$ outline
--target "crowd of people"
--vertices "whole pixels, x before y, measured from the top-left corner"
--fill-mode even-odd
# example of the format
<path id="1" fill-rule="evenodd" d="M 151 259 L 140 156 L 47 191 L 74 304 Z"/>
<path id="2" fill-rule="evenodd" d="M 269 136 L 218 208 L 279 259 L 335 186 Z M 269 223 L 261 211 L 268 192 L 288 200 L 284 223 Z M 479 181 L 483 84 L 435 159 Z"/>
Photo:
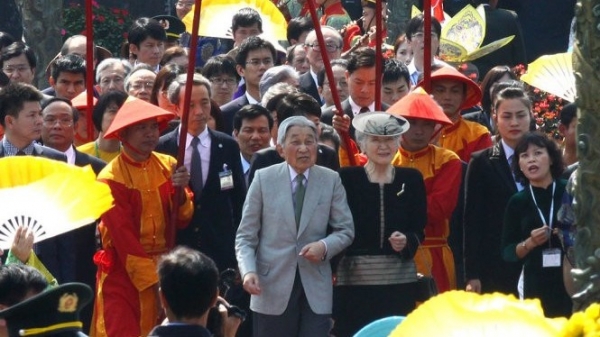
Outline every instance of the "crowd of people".
<path id="1" fill-rule="evenodd" d="M 479 82 L 439 57 L 441 24 L 433 17 L 431 31 L 432 60 L 424 60 L 424 16 L 410 18 L 387 59 L 375 52 L 375 0 L 363 1 L 363 17 L 353 22 L 339 0 L 314 0 L 322 10 L 319 26 L 314 27 L 305 1 L 290 1 L 279 7 L 288 19 L 288 51 L 263 36 L 262 15 L 252 8 L 241 9 L 232 17 L 232 44 L 213 37 L 199 37 L 196 60 L 190 60 L 190 38 L 180 20 L 192 9 L 193 0 L 177 0 L 176 16 L 139 17 L 129 29 L 121 58 L 95 45 L 92 65 L 86 63 L 86 36 L 70 36 L 46 70 L 49 88 L 34 87 L 36 69 L 42 67 L 29 45 L 0 31 L 0 157 L 37 156 L 93 168 L 98 180 L 109 185 L 115 204 L 95 223 L 34 244 L 33 232 L 19 227 L 10 251 L 4 252 L 6 264 L 0 268 L 0 336 L 15 336 L 22 331 L 120 336 L 351 336 L 376 319 L 394 315 L 408 315 L 418 304 L 418 274 L 432 277 L 439 292 L 463 290 L 481 293 L 501 292 L 525 298 L 539 298 L 548 317 L 571 315 L 568 244 L 558 233 L 565 226 L 558 217 L 569 176 L 577 164 L 575 146 L 576 106 L 566 105 L 561 115 L 562 148 L 536 129 L 531 99 L 510 68 L 525 59 L 521 38 L 480 61 L 485 72 Z M 86 68 L 94 68 L 93 106 L 87 106 Z M 429 83 L 422 82 L 425 61 L 433 65 Z M 478 1 L 487 12 L 495 9 L 495 1 Z M 337 111 L 332 92 L 337 92 L 343 111 Z M 190 61 L 197 66 L 193 76 L 185 74 Z M 377 58 L 383 58 L 383 73 L 376 73 Z M 315 27 L 322 33 L 325 46 L 319 44 Z M 176 161 L 180 147 L 184 147 L 183 162 Z M 380 97 L 374 97 L 377 83 L 382 88 Z M 329 63 L 334 79 L 325 74 Z"/>

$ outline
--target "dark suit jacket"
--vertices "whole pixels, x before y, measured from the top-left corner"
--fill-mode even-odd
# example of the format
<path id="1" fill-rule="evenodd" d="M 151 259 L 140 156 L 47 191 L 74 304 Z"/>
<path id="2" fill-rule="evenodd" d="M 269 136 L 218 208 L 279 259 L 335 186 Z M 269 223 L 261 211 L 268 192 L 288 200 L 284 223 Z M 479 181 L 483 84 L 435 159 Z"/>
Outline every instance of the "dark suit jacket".
<path id="1" fill-rule="evenodd" d="M 500 140 L 490 148 L 474 153 L 468 166 L 466 177 L 464 219 L 464 230 L 465 244 L 464 248 L 466 280 L 479 279 L 482 285 L 482 292 L 488 292 L 498 291 L 517 295 L 517 283 L 520 272 L 520 264 L 504 262 L 501 255 L 501 241 L 504 215 L 507 203 L 511 196 L 518 191 Z"/>
<path id="2" fill-rule="evenodd" d="M 211 337 L 212 335 L 209 330 L 203 327 L 198 325 L 182 324 L 176 324 L 174 325 L 170 325 L 156 326 L 150 333 L 147 337 Z"/>
<path id="3" fill-rule="evenodd" d="M 506 65 L 513 67 L 519 64 L 525 65 L 527 62 L 522 30 L 517 16 L 514 12 L 502 9 L 494 9 L 488 6 L 485 6 L 486 33 L 481 46 L 484 46 L 499 39 L 513 35 L 516 37 L 507 45 L 487 55 L 473 61 L 472 63 L 476 65 L 479 71 L 480 81 L 492 67 L 499 65 Z"/>
<path id="4" fill-rule="evenodd" d="M 181 244 L 198 250 L 206 254 L 214 260 L 221 271 L 227 268 L 237 268 L 237 262 L 235 257 L 234 246 L 235 234 L 241 219 L 241 214 L 246 192 L 245 184 L 240 159 L 240 152 L 237 142 L 231 137 L 217 131 L 208 130 L 211 140 L 211 151 L 208 175 L 200 197 L 194 202 L 195 208 L 193 217 L 189 225 L 185 229 L 178 231 L 176 239 L 177 244 Z M 175 130 L 161 137 L 156 151 L 176 157 L 178 146 L 178 129 Z M 225 164 L 232 172 L 234 184 L 234 188 L 221 191 L 219 173 L 223 171 Z"/>
<path id="5" fill-rule="evenodd" d="M 66 162 L 67 160 L 66 155 L 63 153 L 48 147 L 35 143 L 34 148 L 32 155 L 34 156 L 38 156 L 56 160 Z M 0 158 L 4 157 L 4 148 L 0 145 Z"/>
<path id="6" fill-rule="evenodd" d="M 301 91 L 313 97 L 317 102 L 321 103 L 321 98 L 318 92 L 318 90 L 317 86 L 310 73 L 310 71 L 309 71 L 299 76 L 299 86 Z"/>
<path id="7" fill-rule="evenodd" d="M 518 16 L 522 29 L 526 50 L 527 62 L 530 63 L 542 55 L 559 53 L 567 51 L 568 43 L 572 18 L 574 17 L 576 0 L 500 0 L 497 7 L 514 10 Z"/>
<path id="8" fill-rule="evenodd" d="M 480 124 L 484 126 L 489 130 L 491 134 L 495 134 L 490 123 L 490 118 L 489 114 L 485 111 L 481 109 L 478 109 L 480 110 L 468 112 L 463 114 L 462 117 L 466 120 L 472 121 Z"/>
<path id="9" fill-rule="evenodd" d="M 271 166 L 286 161 L 278 153 L 275 147 L 270 147 L 270 148 L 259 150 L 253 156 L 251 160 L 251 165 L 249 170 L 248 187 L 252 181 L 257 170 L 263 168 Z M 322 166 L 329 168 L 335 171 L 339 171 L 339 159 L 336 151 L 327 146 L 319 144 L 317 152 L 317 160 L 316 164 Z"/>
<path id="10" fill-rule="evenodd" d="M 332 125 L 332 120 L 334 115 L 334 111 L 335 105 L 327 108 L 322 112 L 321 119 L 322 122 L 329 125 Z M 352 108 L 350 104 L 349 99 L 345 99 L 341 104 L 343 110 L 346 115 L 350 117 L 350 120 L 353 120 L 354 114 Z M 349 132 L 352 139 L 355 139 L 355 130 L 351 123 Z M 382 102 L 382 110 L 386 111 L 390 106 Z"/>
<path id="11" fill-rule="evenodd" d="M 233 132 L 233 120 L 235 113 L 239 110 L 244 106 L 250 104 L 245 94 L 228 103 L 220 107 L 221 111 L 224 121 L 224 133 L 229 136 L 231 136 Z"/>

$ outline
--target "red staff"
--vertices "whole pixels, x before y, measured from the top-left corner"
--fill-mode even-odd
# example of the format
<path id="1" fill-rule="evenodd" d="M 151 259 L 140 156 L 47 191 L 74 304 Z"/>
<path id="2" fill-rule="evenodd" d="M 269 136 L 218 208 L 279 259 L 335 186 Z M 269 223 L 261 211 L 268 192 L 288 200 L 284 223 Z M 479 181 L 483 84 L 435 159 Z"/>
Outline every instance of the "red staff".
<path id="1" fill-rule="evenodd" d="M 326 46 L 317 14 L 314 0 L 307 0 L 317 39 L 321 56 L 323 61 L 327 79 L 330 85 L 332 97 L 337 111 L 335 114 L 343 118 L 344 114 L 336 86 L 331 84 L 336 83 L 335 80 L 328 55 L 326 51 Z M 345 143 L 348 154 L 350 165 L 356 166 L 356 162 L 354 150 L 350 147 L 351 139 L 348 132 L 342 132 L 340 135 Z"/>
<path id="2" fill-rule="evenodd" d="M 424 22 L 423 26 L 424 40 L 424 51 L 423 76 L 424 74 L 423 83 L 423 87 L 426 92 L 431 93 L 431 59 L 432 55 L 431 44 L 431 30 L 432 26 L 431 21 L 431 0 L 423 0 L 423 10 Z"/>
<path id="3" fill-rule="evenodd" d="M 92 0 L 88 0 L 85 2 L 86 24 L 86 76 L 87 102 L 86 119 L 87 141 L 93 141 L 94 137 L 92 117 L 93 107 L 93 97 L 94 93 L 93 89 L 94 83 L 94 52 L 93 29 L 93 23 Z"/>
<path id="4" fill-rule="evenodd" d="M 376 14 L 375 12 L 376 26 L 376 59 L 375 68 L 378 79 L 375 86 L 375 111 L 382 111 L 381 100 L 381 96 L 382 78 L 379 74 L 383 74 L 382 59 L 382 46 L 383 42 L 382 19 L 383 13 L 382 4 L 382 0 L 376 0 Z"/>
<path id="5" fill-rule="evenodd" d="M 201 6 L 202 0 L 195 0 L 193 22 L 190 43 L 189 58 L 183 104 L 183 108 L 180 125 L 179 144 L 177 156 L 177 168 L 184 166 L 185 148 L 188 126 L 189 108 L 190 104 L 194 71 L 195 73 L 196 54 Z M 177 212 L 173 211 L 171 214 L 170 229 L 170 235 L 167 243 L 167 247 L 172 248 L 175 246 L 176 226 L 177 218 Z M 179 189 L 184 187 L 178 187 L 173 198 L 173 207 L 177 208 L 180 202 L 180 193 Z"/>

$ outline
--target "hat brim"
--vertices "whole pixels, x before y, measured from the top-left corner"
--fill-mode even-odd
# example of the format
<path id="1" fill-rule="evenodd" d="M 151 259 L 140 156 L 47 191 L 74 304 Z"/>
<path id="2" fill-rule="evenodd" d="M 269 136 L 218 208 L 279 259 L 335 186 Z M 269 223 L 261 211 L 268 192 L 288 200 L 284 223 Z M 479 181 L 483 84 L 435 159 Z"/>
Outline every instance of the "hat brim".
<path id="1" fill-rule="evenodd" d="M 352 124 L 355 129 L 360 132 L 367 135 L 374 136 L 393 137 L 397 137 L 408 131 L 410 125 L 406 119 L 402 117 L 393 115 L 386 112 L 379 112 L 368 112 L 359 114 L 353 118 Z M 384 124 L 389 122 L 393 118 L 398 124 L 392 124 L 394 132 L 386 133 L 386 128 Z M 372 125 L 376 125 L 376 129 L 384 132 L 375 132 Z"/>
<path id="2" fill-rule="evenodd" d="M 444 80 L 457 81 L 465 84 L 466 89 L 466 93 L 465 98 L 462 103 L 459 109 L 461 110 L 465 109 L 470 108 L 479 104 L 482 98 L 482 93 L 480 87 L 476 83 L 454 68 L 452 67 L 442 67 L 436 71 L 431 74 L 431 83 Z M 422 79 L 417 85 L 419 87 L 423 87 L 424 83 Z"/>
<path id="3" fill-rule="evenodd" d="M 121 131 L 135 124 L 151 120 L 157 120 L 160 132 L 168 126 L 168 122 L 176 117 L 174 113 L 166 110 L 140 99 L 130 96 L 128 98 L 118 111 L 114 119 L 104 135 L 104 138 L 109 139 L 118 139 Z"/>

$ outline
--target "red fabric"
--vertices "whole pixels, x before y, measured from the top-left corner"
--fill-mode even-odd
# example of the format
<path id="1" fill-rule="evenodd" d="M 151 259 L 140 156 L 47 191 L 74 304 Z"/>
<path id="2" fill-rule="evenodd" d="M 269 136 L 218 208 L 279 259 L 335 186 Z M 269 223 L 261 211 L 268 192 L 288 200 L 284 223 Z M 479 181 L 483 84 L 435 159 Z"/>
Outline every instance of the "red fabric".
<path id="1" fill-rule="evenodd" d="M 431 4 L 432 8 L 432 14 L 440 23 L 444 22 L 443 2 L 443 0 L 432 0 Z"/>

